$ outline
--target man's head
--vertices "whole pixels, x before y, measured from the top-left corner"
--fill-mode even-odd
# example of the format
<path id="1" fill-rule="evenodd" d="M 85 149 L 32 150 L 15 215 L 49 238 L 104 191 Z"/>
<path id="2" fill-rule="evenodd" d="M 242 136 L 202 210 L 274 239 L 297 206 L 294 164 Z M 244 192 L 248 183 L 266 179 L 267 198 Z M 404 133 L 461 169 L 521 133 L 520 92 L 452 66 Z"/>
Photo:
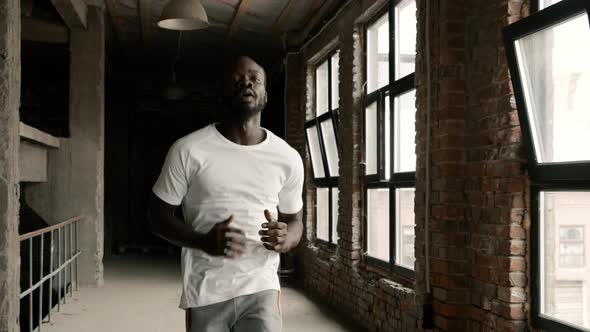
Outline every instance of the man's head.
<path id="1" fill-rule="evenodd" d="M 263 110 L 267 103 L 266 80 L 266 72 L 262 67 L 251 58 L 246 56 L 239 56 L 233 61 L 227 69 L 224 79 L 224 94 L 225 100 L 231 112 L 242 119 L 247 119 Z"/>

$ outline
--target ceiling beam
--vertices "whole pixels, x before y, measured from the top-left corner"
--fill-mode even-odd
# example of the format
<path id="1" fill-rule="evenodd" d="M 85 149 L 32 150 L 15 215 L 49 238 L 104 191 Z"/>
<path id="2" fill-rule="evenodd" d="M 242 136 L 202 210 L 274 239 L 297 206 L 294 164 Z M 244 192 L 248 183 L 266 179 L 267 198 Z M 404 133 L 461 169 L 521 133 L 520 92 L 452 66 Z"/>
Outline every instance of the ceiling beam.
<path id="1" fill-rule="evenodd" d="M 303 21 L 304 23 L 303 27 L 308 27 L 309 24 L 314 17 L 315 16 L 319 15 L 320 9 L 325 6 L 326 6 L 328 1 L 315 1 L 313 6 L 310 9 Z"/>
<path id="2" fill-rule="evenodd" d="M 51 0 L 51 1 L 55 7 L 66 24 L 70 29 L 77 28 L 86 28 L 87 22 L 87 3 L 83 0 Z"/>
<path id="3" fill-rule="evenodd" d="M 228 34 L 228 39 L 231 39 L 238 29 L 239 23 L 240 18 L 243 16 L 251 0 L 241 0 L 235 15 L 230 26 Z"/>
<path id="4" fill-rule="evenodd" d="M 150 8 L 150 4 L 153 0 L 139 0 L 138 6 L 141 24 L 141 29 L 144 51 L 149 51 L 152 45 L 151 42 L 151 21 Z"/>
<path id="5" fill-rule="evenodd" d="M 111 18 L 111 23 L 114 29 L 114 34 L 117 39 L 118 39 L 119 35 L 123 30 L 124 24 L 124 22 L 122 18 L 116 15 L 116 13 L 119 3 L 118 5 L 118 0 L 106 0 L 106 6 Z"/>
<path id="6" fill-rule="evenodd" d="M 121 36 L 124 31 L 125 23 L 123 18 L 117 15 L 117 11 L 119 6 L 118 0 L 105 0 L 106 7 L 110 17 L 109 33 L 110 33 L 108 42 L 114 47 L 110 48 L 115 51 L 110 51 L 121 55 L 125 53 L 125 48 L 121 41 Z"/>
<path id="7" fill-rule="evenodd" d="M 66 26 L 41 20 L 23 17 L 22 22 L 21 35 L 23 40 L 51 43 L 68 43 L 69 39 L 69 31 Z"/>
<path id="8" fill-rule="evenodd" d="M 283 28 L 285 18 L 289 16 L 293 10 L 293 6 L 296 1 L 294 0 L 289 0 L 285 6 L 283 8 L 279 16 L 272 25 L 271 30 L 273 33 L 278 34 L 280 33 L 282 28 Z"/>
<path id="9" fill-rule="evenodd" d="M 318 8 L 311 11 L 306 19 L 303 29 L 288 35 L 287 45 L 289 49 L 297 49 L 303 46 L 307 39 L 311 37 L 310 35 L 312 31 L 317 29 L 323 18 L 324 20 L 331 18 L 338 14 L 341 9 L 349 5 L 353 0 L 344 1 L 326 0 Z"/>

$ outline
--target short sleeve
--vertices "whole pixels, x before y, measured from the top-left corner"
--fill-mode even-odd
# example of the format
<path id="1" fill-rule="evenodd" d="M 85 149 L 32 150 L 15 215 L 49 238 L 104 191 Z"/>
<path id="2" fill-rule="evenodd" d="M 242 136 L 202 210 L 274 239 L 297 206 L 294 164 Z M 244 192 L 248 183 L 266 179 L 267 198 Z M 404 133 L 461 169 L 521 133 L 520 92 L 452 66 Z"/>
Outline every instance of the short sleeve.
<path id="1" fill-rule="evenodd" d="M 295 152 L 296 158 L 293 159 L 290 175 L 286 181 L 278 196 L 279 198 L 279 211 L 282 213 L 290 214 L 299 212 L 303 206 L 302 194 L 304 178 L 304 169 L 302 160 L 299 154 Z"/>
<path id="2" fill-rule="evenodd" d="M 177 140 L 169 150 L 159 176 L 152 189 L 154 194 L 168 204 L 178 206 L 182 201 L 187 192 L 188 184 L 188 180 L 183 157 L 181 147 L 181 146 Z"/>

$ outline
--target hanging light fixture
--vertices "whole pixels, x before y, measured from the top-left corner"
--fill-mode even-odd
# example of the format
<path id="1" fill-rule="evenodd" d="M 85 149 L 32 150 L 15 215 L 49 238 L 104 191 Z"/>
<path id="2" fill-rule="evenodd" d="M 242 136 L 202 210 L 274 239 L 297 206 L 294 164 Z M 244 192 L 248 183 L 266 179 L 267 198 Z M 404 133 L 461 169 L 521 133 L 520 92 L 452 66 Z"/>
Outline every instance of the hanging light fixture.
<path id="1" fill-rule="evenodd" d="M 207 15 L 203 6 L 200 0 L 171 0 L 165 5 L 158 23 L 159 27 L 172 30 L 178 30 L 182 31 L 191 30 L 203 29 L 209 26 Z"/>
<path id="2" fill-rule="evenodd" d="M 183 100 L 186 96 L 186 91 L 181 85 L 177 83 L 176 74 L 176 64 L 180 59 L 180 55 L 182 35 L 182 31 L 179 32 L 178 41 L 176 55 L 172 63 L 172 78 L 170 83 L 163 92 L 163 97 L 168 100 L 179 101 Z"/>
<path id="3" fill-rule="evenodd" d="M 177 60 L 175 59 L 172 66 L 172 78 L 171 82 L 165 89 L 163 93 L 163 97 L 168 100 L 179 101 L 183 100 L 186 96 L 186 91 L 181 85 L 177 83 L 176 79 L 176 75 L 175 68 Z"/>

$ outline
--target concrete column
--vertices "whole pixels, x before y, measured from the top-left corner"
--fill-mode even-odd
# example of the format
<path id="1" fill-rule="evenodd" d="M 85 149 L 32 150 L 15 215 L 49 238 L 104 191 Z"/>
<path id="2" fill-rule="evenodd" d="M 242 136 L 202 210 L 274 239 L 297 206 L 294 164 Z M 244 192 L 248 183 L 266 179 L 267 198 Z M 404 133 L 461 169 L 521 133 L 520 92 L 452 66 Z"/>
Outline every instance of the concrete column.
<path id="1" fill-rule="evenodd" d="M 18 156 L 19 144 L 20 65 L 20 0 L 9 0 L 0 2 L 0 146 L 0 332 L 15 332 L 19 330 L 18 318 L 19 314 L 19 299 L 20 287 L 19 283 L 20 267 L 20 244 L 18 234 L 19 186 Z"/>
<path id="2" fill-rule="evenodd" d="M 103 282 L 104 220 L 104 94 L 105 35 L 104 15 L 101 9 L 93 6 L 88 6 L 87 29 L 72 29 L 70 39 L 71 60 L 70 79 L 70 123 L 71 139 L 71 200 L 74 209 L 85 217 L 80 229 L 80 242 L 82 251 L 79 282 L 83 285 L 102 286 Z"/>
<path id="3" fill-rule="evenodd" d="M 60 139 L 60 149 L 50 150 L 48 156 L 48 181 L 44 183 L 28 184 L 26 191 L 26 200 L 28 205 L 50 224 L 55 224 L 81 214 L 85 218 L 80 225 L 79 233 L 80 247 L 82 252 L 79 269 L 79 283 L 84 286 L 103 286 L 104 218 L 104 101 L 105 96 L 104 83 L 105 36 L 104 15 L 100 7 L 88 6 L 87 29 L 72 29 L 70 35 L 70 96 L 69 115 L 70 137 Z"/>

